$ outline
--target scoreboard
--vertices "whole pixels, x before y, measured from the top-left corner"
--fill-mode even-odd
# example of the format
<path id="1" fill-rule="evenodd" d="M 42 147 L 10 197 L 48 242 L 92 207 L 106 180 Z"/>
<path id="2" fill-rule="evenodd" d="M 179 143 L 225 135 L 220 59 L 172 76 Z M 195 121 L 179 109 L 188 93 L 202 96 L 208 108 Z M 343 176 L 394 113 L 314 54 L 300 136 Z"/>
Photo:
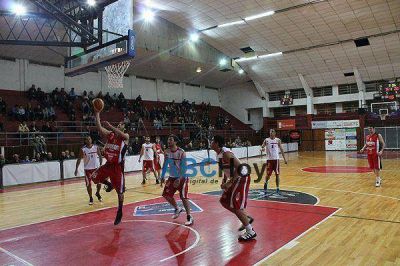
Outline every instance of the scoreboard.
<path id="1" fill-rule="evenodd" d="M 281 105 L 293 105 L 293 99 L 292 95 L 288 94 L 285 94 L 281 99 L 280 101 Z"/>
<path id="2" fill-rule="evenodd" d="M 382 98 L 382 100 L 389 101 L 394 101 L 398 99 L 400 99 L 400 86 L 399 82 L 392 82 L 388 83 L 379 85 L 379 90 L 381 94 Z"/>

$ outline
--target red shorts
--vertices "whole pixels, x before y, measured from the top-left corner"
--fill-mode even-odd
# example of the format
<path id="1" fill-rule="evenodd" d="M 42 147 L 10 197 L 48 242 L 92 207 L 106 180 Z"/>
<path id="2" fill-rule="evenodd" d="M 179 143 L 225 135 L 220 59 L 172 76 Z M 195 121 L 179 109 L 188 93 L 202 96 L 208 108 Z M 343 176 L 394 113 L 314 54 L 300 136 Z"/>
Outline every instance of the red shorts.
<path id="1" fill-rule="evenodd" d="M 280 173 L 280 169 L 279 160 L 267 160 L 267 176 L 271 176 L 274 171 L 276 175 L 279 175 Z"/>
<path id="2" fill-rule="evenodd" d="M 154 171 L 153 165 L 153 161 L 151 160 L 143 160 L 143 164 L 142 169 L 143 172 L 147 172 L 148 168 L 149 169 L 153 171 Z"/>
<path id="3" fill-rule="evenodd" d="M 248 193 L 250 184 L 250 176 L 245 176 L 247 177 L 241 177 L 233 184 L 226 190 L 223 193 L 220 199 L 220 202 L 225 208 L 230 209 L 241 210 L 245 208 L 246 208 L 247 204 Z"/>
<path id="4" fill-rule="evenodd" d="M 368 161 L 370 169 L 375 170 L 375 169 L 379 170 L 382 169 L 381 158 L 376 154 L 368 154 Z"/>
<path id="5" fill-rule="evenodd" d="M 160 161 L 159 159 L 154 159 L 154 168 L 156 171 L 161 170 L 161 166 Z"/>
<path id="6" fill-rule="evenodd" d="M 86 169 L 84 170 L 85 172 L 85 182 L 87 187 L 91 185 L 92 178 L 91 177 L 93 173 L 96 169 Z"/>
<path id="7" fill-rule="evenodd" d="M 125 179 L 123 171 L 123 165 L 120 163 L 108 163 L 107 161 L 107 163 L 101 166 L 96 170 L 93 173 L 90 177 L 95 184 L 101 183 L 107 179 L 108 178 L 110 178 L 110 180 L 113 186 L 117 193 L 123 193 L 125 189 Z"/>
<path id="8" fill-rule="evenodd" d="M 163 193 L 163 197 L 173 197 L 176 191 L 179 191 L 180 197 L 186 199 L 188 198 L 188 190 L 189 178 L 171 178 L 170 176 L 166 182 Z"/>

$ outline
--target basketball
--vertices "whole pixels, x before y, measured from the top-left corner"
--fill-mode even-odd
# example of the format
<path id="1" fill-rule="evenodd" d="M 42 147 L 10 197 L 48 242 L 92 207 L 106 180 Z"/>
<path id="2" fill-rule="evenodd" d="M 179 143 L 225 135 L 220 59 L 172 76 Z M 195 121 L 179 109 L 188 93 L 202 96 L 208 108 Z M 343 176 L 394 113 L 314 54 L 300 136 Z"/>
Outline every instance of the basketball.
<path id="1" fill-rule="evenodd" d="M 98 98 L 95 98 L 92 103 L 93 103 L 93 108 L 94 106 L 95 111 L 100 112 L 102 111 L 104 107 L 104 103 L 102 99 Z"/>

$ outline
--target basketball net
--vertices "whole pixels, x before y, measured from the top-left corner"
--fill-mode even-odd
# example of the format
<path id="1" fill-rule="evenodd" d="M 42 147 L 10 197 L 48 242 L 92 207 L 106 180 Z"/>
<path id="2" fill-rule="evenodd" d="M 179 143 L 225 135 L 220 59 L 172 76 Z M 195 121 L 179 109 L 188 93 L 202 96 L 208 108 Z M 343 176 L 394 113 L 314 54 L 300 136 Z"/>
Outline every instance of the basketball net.
<path id="1" fill-rule="evenodd" d="M 387 114 L 381 114 L 379 115 L 382 121 L 385 120 L 386 120 L 386 118 Z"/>
<path id="2" fill-rule="evenodd" d="M 126 72 L 130 65 L 130 61 L 129 60 L 125 61 L 119 62 L 118 63 L 104 67 L 107 73 L 108 81 L 108 87 L 111 88 L 123 88 L 123 80 L 125 72 Z"/>

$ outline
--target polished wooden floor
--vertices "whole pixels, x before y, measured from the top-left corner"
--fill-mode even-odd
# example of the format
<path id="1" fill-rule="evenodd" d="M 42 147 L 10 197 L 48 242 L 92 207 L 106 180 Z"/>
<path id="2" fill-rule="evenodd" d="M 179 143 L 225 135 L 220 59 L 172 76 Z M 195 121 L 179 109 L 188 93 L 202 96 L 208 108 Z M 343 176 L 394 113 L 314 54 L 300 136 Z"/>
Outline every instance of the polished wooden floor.
<path id="1" fill-rule="evenodd" d="M 350 158 L 343 152 L 303 152 L 289 154 L 289 164 L 281 167 L 282 174 L 281 189 L 301 191 L 317 196 L 320 200 L 319 205 L 342 208 L 337 213 L 318 226 L 266 259 L 260 264 L 271 265 L 400 265 L 400 172 L 398 159 L 385 159 L 384 164 L 384 169 L 382 173 L 383 183 L 382 188 L 375 188 L 372 173 L 352 174 L 345 173 L 333 174 L 303 172 L 302 168 L 313 166 L 367 166 L 366 159 Z M 116 204 L 115 195 L 104 195 L 104 202 L 89 206 L 83 180 L 66 184 L 46 187 L 30 187 L 26 189 L 0 193 L 0 229 L 4 229 L 93 211 L 103 208 L 112 207 Z M 150 177 L 150 184 L 143 187 L 140 183 L 141 178 L 139 173 L 127 175 L 127 183 L 126 202 L 132 202 L 159 197 L 162 189 L 154 184 L 154 180 Z M 218 190 L 218 185 L 208 183 L 191 185 L 190 192 L 202 192 Z M 262 158 L 251 158 L 247 162 L 262 164 Z M 252 184 L 252 188 L 261 188 L 262 184 Z M 252 178 L 256 178 L 253 170 Z M 274 181 L 270 184 L 274 188 Z"/>

